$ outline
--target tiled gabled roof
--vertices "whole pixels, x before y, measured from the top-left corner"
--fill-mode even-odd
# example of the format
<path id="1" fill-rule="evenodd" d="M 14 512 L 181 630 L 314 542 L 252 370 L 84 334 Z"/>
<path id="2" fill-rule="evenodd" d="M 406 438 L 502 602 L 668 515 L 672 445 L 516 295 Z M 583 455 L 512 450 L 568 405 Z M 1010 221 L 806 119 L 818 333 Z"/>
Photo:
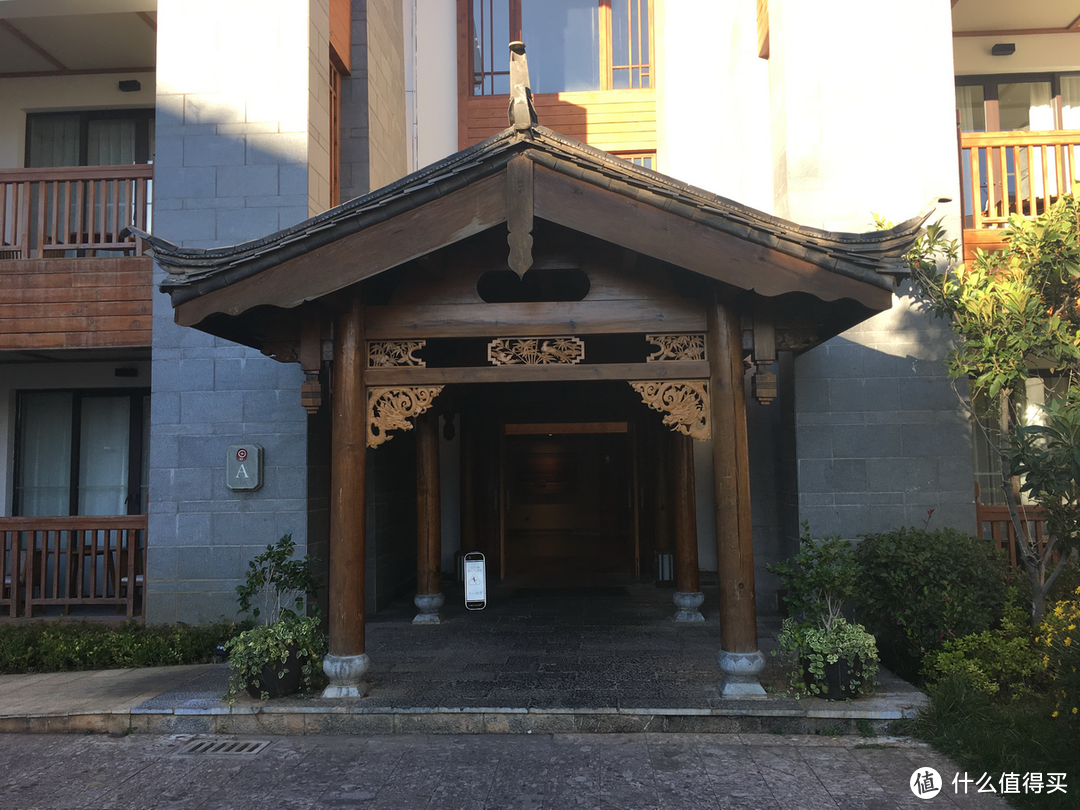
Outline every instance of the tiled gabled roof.
<path id="1" fill-rule="evenodd" d="M 512 156 L 523 153 L 539 165 L 736 237 L 882 289 L 893 290 L 893 277 L 907 272 L 904 255 L 919 234 L 930 209 L 889 230 L 855 234 L 832 232 L 802 226 L 761 212 L 570 139 L 538 124 L 524 130 L 510 129 L 366 195 L 354 199 L 282 231 L 235 246 L 204 249 L 180 247 L 158 237 L 139 232 L 169 275 L 160 287 L 171 295 L 174 306 L 234 283 L 449 194 L 503 169 Z"/>

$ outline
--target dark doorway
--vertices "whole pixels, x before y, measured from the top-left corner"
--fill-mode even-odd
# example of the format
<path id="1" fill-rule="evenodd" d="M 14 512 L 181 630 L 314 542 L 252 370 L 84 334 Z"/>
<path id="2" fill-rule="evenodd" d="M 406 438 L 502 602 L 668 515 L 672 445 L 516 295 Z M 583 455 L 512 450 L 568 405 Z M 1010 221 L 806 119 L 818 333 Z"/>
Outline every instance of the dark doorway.
<path id="1" fill-rule="evenodd" d="M 635 460 L 630 423 L 623 422 L 552 424 L 509 424 L 505 426 L 503 492 L 504 505 L 503 556 L 505 577 L 523 585 L 592 584 L 627 581 L 638 573 L 636 504 L 634 500 Z"/>

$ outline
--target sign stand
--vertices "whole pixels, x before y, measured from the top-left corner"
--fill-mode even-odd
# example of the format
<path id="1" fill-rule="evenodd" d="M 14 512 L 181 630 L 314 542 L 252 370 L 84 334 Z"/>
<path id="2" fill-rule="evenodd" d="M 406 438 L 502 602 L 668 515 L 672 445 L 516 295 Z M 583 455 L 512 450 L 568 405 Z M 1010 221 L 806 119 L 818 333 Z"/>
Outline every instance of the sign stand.
<path id="1" fill-rule="evenodd" d="M 486 608 L 486 565 L 485 556 L 478 552 L 470 552 L 464 556 L 465 594 L 465 607 L 470 610 L 480 610 Z"/>

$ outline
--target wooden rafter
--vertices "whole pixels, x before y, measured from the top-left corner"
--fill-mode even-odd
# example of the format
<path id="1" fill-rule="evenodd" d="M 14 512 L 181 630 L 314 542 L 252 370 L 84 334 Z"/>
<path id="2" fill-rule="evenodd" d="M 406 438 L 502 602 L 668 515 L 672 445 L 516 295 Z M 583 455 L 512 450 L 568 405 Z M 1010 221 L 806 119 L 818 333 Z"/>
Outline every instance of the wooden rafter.
<path id="1" fill-rule="evenodd" d="M 155 34 L 157 33 L 157 23 L 146 11 L 141 11 L 137 12 L 138 16 L 148 25 Z"/>
<path id="2" fill-rule="evenodd" d="M 46 60 L 55 66 L 58 71 L 66 71 L 69 69 L 53 55 L 7 20 L 0 20 L 0 25 Z"/>

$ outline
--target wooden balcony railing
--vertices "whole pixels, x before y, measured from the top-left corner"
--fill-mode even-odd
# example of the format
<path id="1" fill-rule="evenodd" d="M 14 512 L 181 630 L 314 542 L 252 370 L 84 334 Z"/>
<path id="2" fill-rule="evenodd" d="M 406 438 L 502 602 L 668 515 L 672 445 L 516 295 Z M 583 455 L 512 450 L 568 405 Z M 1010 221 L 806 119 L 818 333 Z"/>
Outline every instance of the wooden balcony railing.
<path id="1" fill-rule="evenodd" d="M 1008 553 L 1011 567 L 1018 567 L 1020 563 L 1017 555 L 1016 534 L 1007 505 L 990 505 L 981 503 L 980 485 L 975 483 L 975 496 L 977 527 L 977 536 L 985 540 L 993 542 L 996 549 L 1005 549 Z M 1029 536 L 1041 554 L 1047 541 L 1047 522 L 1045 510 L 1036 505 L 1019 505 L 1018 515 Z M 1050 555 L 1057 561 L 1057 550 Z"/>
<path id="2" fill-rule="evenodd" d="M 0 574 L 3 584 L 0 594 L 0 614 L 31 617 L 47 608 L 59 608 L 62 613 L 69 613 L 72 606 L 114 606 L 130 618 L 142 615 L 147 525 L 146 515 L 122 516 L 56 517 L 0 517 Z"/>
<path id="3" fill-rule="evenodd" d="M 1080 131 L 1069 131 L 961 133 L 960 141 L 964 229 L 1002 229 L 1011 213 L 1031 218 L 1041 213 L 1061 195 L 1071 192 L 1073 184 L 1079 179 Z"/>
<path id="4" fill-rule="evenodd" d="M 146 230 L 149 223 L 152 191 L 153 165 L 136 165 L 0 170 L 0 259 L 61 258 L 68 256 L 96 256 L 101 252 L 121 252 L 125 255 L 143 255 L 143 244 L 134 237 L 120 235 L 128 225 Z"/>

